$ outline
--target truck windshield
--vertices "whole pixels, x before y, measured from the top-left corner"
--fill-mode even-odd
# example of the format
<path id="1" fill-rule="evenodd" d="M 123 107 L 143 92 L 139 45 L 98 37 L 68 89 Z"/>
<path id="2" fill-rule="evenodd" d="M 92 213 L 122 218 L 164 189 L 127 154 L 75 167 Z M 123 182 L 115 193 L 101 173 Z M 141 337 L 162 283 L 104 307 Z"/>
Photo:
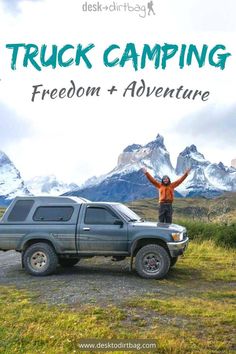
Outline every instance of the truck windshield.
<path id="1" fill-rule="evenodd" d="M 114 207 L 126 220 L 131 222 L 134 221 L 142 221 L 143 219 L 138 215 L 130 209 L 124 205 L 122 204 L 118 204 L 114 205 Z"/>

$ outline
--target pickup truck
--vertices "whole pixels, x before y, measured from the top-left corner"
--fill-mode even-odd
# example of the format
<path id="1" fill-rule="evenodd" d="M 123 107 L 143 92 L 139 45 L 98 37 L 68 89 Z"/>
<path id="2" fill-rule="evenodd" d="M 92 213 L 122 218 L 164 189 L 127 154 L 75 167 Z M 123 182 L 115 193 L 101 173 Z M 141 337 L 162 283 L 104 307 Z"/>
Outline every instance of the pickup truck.
<path id="1" fill-rule="evenodd" d="M 110 256 L 117 261 L 122 260 L 126 257 L 130 257 L 130 270 L 132 270 L 133 262 L 135 258 L 135 268 L 138 274 L 144 278 L 159 279 L 164 277 L 176 262 L 179 256 L 183 254 L 188 244 L 187 230 L 181 226 L 173 224 L 164 224 L 145 221 L 125 205 L 119 203 L 103 202 L 91 202 L 83 198 L 63 197 L 19 197 L 15 198 L 5 212 L 0 221 L 0 251 L 14 250 L 22 254 L 22 265 L 29 274 L 37 276 L 48 275 L 54 273 L 58 264 L 64 267 L 74 266 L 82 258 L 89 258 L 95 256 Z"/>

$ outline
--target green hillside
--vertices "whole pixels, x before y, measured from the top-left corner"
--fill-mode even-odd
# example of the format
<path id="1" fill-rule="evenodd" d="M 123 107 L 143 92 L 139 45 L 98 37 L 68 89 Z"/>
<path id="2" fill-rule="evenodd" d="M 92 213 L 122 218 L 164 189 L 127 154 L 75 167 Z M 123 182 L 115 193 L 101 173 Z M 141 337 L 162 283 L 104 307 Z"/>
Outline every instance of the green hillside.
<path id="1" fill-rule="evenodd" d="M 5 208 L 0 208 L 0 216 L 1 218 L 5 210 Z"/>
<path id="2" fill-rule="evenodd" d="M 216 221 L 224 223 L 229 223 L 236 222 L 236 192 L 227 192 L 221 196 L 213 199 L 201 198 L 176 198 L 173 205 L 174 207 L 174 219 L 185 219 L 199 221 L 215 222 Z M 157 220 L 158 208 L 158 201 L 156 197 L 151 199 L 146 199 L 134 201 L 126 204 L 130 207 L 140 215 L 146 219 Z M 5 208 L 0 208 L 0 218 L 4 212 Z"/>
<path id="3" fill-rule="evenodd" d="M 199 198 L 176 198 L 173 205 L 174 207 L 174 220 L 185 219 L 197 221 L 216 222 L 225 223 L 229 223 L 236 222 L 236 193 L 226 193 L 221 196 L 213 199 Z M 148 199 L 140 200 L 128 203 L 129 208 L 130 207 L 140 215 L 146 219 L 157 220 L 158 208 L 158 202 L 157 197 L 153 199 Z"/>
<path id="4" fill-rule="evenodd" d="M 236 193 L 225 193 L 225 194 L 214 199 L 198 198 L 179 198 L 175 199 L 174 206 L 173 222 L 185 226 L 187 229 L 190 240 L 201 242 L 205 240 L 212 240 L 217 246 L 236 247 Z M 158 219 L 158 203 L 157 199 L 145 199 L 143 200 L 135 201 L 127 205 L 146 220 L 157 221 Z"/>

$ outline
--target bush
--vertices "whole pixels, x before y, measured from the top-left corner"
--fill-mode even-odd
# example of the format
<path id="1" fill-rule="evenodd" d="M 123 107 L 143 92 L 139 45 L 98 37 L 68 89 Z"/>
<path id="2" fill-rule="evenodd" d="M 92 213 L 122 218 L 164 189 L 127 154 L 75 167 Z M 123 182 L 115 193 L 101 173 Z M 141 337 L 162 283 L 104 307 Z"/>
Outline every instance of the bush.
<path id="1" fill-rule="evenodd" d="M 187 229 L 190 240 L 200 241 L 207 240 L 213 240 L 215 243 L 217 245 L 236 248 L 236 225 L 235 223 L 228 225 L 224 225 L 217 223 L 208 223 L 192 221 L 183 220 L 178 222 L 178 224 L 185 226 Z"/>

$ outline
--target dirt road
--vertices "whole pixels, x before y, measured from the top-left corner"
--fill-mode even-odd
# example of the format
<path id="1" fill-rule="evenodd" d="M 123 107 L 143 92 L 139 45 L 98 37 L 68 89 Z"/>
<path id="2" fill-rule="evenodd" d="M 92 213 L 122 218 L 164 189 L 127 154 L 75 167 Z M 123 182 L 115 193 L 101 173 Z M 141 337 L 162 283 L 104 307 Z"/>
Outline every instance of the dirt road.
<path id="1" fill-rule="evenodd" d="M 160 281 L 152 280 L 146 280 L 139 277 L 134 270 L 130 273 L 129 268 L 129 259 L 119 262 L 112 262 L 110 258 L 100 257 L 96 257 L 80 261 L 76 266 L 69 268 L 63 268 L 58 266 L 56 273 L 53 275 L 45 277 L 35 277 L 27 274 L 21 266 L 21 259 L 20 254 L 12 251 L 0 252 L 0 285 L 12 286 L 34 292 L 38 298 L 37 301 L 52 304 L 65 304 L 88 303 L 101 305 L 112 304 L 120 304 L 127 299 L 138 296 L 142 296 L 148 293 L 155 293 L 160 291 Z"/>

